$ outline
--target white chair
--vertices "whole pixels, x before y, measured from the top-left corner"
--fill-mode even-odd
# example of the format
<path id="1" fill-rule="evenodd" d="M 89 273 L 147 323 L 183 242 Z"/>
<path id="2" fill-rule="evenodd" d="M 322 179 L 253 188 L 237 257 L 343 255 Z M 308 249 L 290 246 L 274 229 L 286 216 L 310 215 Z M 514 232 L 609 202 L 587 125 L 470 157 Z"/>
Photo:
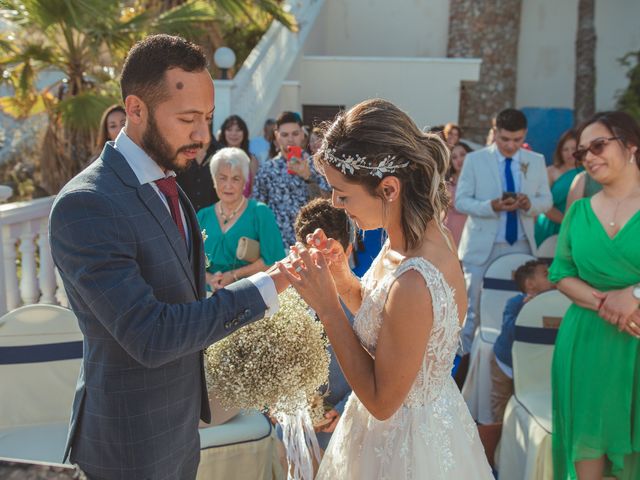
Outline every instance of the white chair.
<path id="1" fill-rule="evenodd" d="M 517 318 L 515 339 L 512 351 L 515 395 L 509 400 L 505 413 L 498 462 L 498 470 L 501 479 L 544 480 L 553 478 L 551 448 L 551 366 L 556 334 L 561 320 L 571 303 L 569 299 L 558 291 L 550 291 L 537 296 L 524 306 Z"/>
<path id="2" fill-rule="evenodd" d="M 558 240 L 558 235 L 552 235 L 543 241 L 541 245 L 537 249 L 535 253 L 537 257 L 542 259 L 549 260 L 554 258 Z"/>
<path id="3" fill-rule="evenodd" d="M 22 307 L 5 314 L 0 320 L 0 382 L 3 392 L 0 396 L 0 457 L 7 457 L 46 462 L 61 462 L 68 430 L 69 419 L 82 356 L 82 335 L 75 316 L 70 310 L 54 305 L 35 304 Z"/>
<path id="4" fill-rule="evenodd" d="M 277 443 L 270 421 L 263 415 L 255 411 L 243 411 L 225 423 L 200 429 L 201 459 L 196 480 L 203 480 L 215 478 L 223 478 L 269 480 L 286 477 L 279 462 Z"/>
<path id="5" fill-rule="evenodd" d="M 479 327 L 474 338 L 471 348 L 469 369 L 462 393 L 469 408 L 473 418 L 481 424 L 490 424 L 495 422 L 491 409 L 490 398 L 491 381 L 490 364 L 494 344 L 501 330 L 504 307 L 508 299 L 519 293 L 516 285 L 512 278 L 515 270 L 520 266 L 530 260 L 536 260 L 533 256 L 525 254 L 509 254 L 498 258 L 488 267 L 483 280 L 483 284 L 480 296 L 480 310 Z"/>

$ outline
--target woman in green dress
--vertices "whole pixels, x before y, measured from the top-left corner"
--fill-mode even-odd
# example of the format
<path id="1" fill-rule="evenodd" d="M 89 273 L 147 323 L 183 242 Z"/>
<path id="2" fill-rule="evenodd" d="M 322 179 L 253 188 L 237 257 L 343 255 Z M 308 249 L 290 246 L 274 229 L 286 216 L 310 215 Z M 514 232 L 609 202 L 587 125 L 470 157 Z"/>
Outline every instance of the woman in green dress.
<path id="1" fill-rule="evenodd" d="M 539 247 L 545 239 L 559 233 L 561 223 L 564 216 L 567 198 L 568 193 L 573 180 L 580 170 L 577 168 L 573 154 L 576 149 L 577 140 L 573 129 L 562 134 L 555 149 L 553 159 L 553 164 L 547 167 L 548 178 L 553 199 L 553 205 L 551 209 L 545 213 L 538 216 L 536 221 L 535 230 L 535 237 L 536 243 Z"/>
<path id="2" fill-rule="evenodd" d="M 282 238 L 273 213 L 267 205 L 252 199 L 246 199 L 243 195 L 243 189 L 249 176 L 250 159 L 244 151 L 238 148 L 232 147 L 219 150 L 211 159 L 210 168 L 215 190 L 220 200 L 211 206 L 201 209 L 197 214 L 198 220 L 205 237 L 204 246 L 208 261 L 207 274 L 207 284 L 214 291 L 240 279 L 265 270 L 271 265 L 285 256 Z M 247 237 L 260 243 L 260 258 L 252 262 L 238 259 L 236 255 L 238 244 L 241 237 Z"/>
<path id="3" fill-rule="evenodd" d="M 556 256 L 550 270 L 550 279 L 573 301 L 564 318 L 557 336 L 552 369 L 553 415 L 553 452 L 555 480 L 577 479 L 582 480 L 601 479 L 606 475 L 626 480 L 640 479 L 640 250 L 639 246 L 640 232 L 640 128 L 629 115 L 619 112 L 607 112 L 596 115 L 581 128 L 576 158 L 582 161 L 588 173 L 603 186 L 603 190 L 592 197 L 578 200 L 571 207 L 562 224 Z"/>

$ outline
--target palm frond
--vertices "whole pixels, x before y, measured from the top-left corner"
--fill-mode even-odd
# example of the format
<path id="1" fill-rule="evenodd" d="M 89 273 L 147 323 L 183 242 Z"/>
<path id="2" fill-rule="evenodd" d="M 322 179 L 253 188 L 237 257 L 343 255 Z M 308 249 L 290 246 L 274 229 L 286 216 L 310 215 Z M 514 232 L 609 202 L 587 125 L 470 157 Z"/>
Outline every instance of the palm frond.
<path id="1" fill-rule="evenodd" d="M 264 12 L 271 16 L 275 20 L 281 23 L 287 28 L 293 31 L 298 31 L 298 26 L 295 17 L 291 14 L 283 10 L 282 6 L 275 0 L 215 0 L 215 4 L 227 13 L 232 18 L 244 17 L 257 24 L 253 11 Z"/>
<path id="2" fill-rule="evenodd" d="M 98 126 L 102 114 L 107 107 L 117 102 L 119 99 L 110 96 L 92 92 L 84 92 L 75 96 L 66 98 L 57 104 L 56 109 L 60 114 L 62 122 L 67 128 L 73 129 L 84 132 L 90 131 L 94 129 Z"/>
<path id="3" fill-rule="evenodd" d="M 173 8 L 157 16 L 150 25 L 150 30 L 154 33 L 165 33 L 179 35 L 191 39 L 197 38 L 205 33 L 204 25 L 217 21 L 216 10 L 211 4 L 200 0 L 188 2 Z"/>
<path id="4" fill-rule="evenodd" d="M 42 97 L 49 94 L 37 94 L 29 93 L 26 95 L 15 95 L 0 97 L 0 110 L 4 113 L 15 118 L 21 119 L 44 112 L 46 110 L 45 105 L 45 99 Z"/>

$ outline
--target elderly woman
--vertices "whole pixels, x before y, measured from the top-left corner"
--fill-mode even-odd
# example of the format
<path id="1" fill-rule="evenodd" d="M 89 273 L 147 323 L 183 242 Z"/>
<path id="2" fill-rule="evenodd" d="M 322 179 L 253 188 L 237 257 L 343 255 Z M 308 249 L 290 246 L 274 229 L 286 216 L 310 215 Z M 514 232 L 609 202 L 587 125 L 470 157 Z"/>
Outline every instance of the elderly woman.
<path id="1" fill-rule="evenodd" d="M 209 263 L 207 270 L 207 284 L 215 291 L 235 281 L 266 269 L 271 265 L 285 256 L 281 235 L 273 213 L 266 205 L 253 199 L 246 199 L 243 195 L 243 189 L 249 175 L 250 160 L 246 153 L 239 148 L 232 147 L 219 150 L 210 160 L 210 168 L 215 190 L 220 200 L 214 204 L 201 210 L 197 214 L 200 228 L 206 231 L 205 250 Z M 252 262 L 238 259 L 236 255 L 238 244 L 242 236 L 258 242 L 260 251 L 258 259 Z"/>

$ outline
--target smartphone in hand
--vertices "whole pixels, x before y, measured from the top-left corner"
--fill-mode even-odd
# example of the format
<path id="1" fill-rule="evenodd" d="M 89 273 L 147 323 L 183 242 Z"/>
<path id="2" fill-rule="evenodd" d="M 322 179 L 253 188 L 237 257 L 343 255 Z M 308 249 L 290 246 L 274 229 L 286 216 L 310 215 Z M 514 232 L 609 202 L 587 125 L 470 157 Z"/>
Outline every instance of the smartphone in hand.
<path id="1" fill-rule="evenodd" d="M 515 192 L 504 191 L 502 196 L 502 200 L 513 199 L 515 200 L 517 196 L 517 193 Z"/>
<path id="2" fill-rule="evenodd" d="M 298 146 L 287 146 L 287 173 L 292 175 L 296 173 L 289 167 L 290 162 L 295 158 L 301 160 L 302 160 L 302 148 Z"/>

